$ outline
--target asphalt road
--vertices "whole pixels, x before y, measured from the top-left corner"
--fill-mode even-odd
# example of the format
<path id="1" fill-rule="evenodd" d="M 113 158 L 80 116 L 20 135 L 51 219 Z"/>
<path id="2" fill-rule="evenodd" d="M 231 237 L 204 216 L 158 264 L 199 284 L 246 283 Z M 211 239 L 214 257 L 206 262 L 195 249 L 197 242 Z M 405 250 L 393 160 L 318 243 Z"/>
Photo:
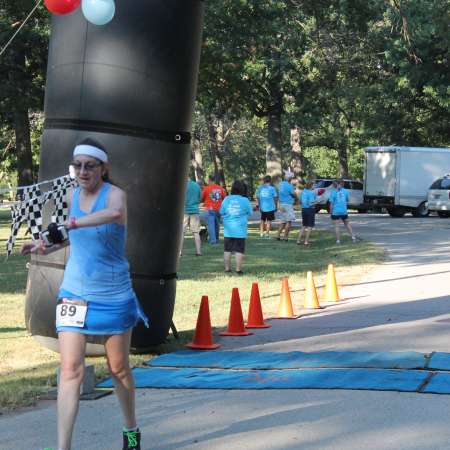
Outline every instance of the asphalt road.
<path id="1" fill-rule="evenodd" d="M 370 391 L 330 390 L 269 390 L 265 391 L 185 390 L 148 390 L 138 390 L 137 403 L 140 426 L 143 432 L 143 449 L 304 449 L 331 450 L 394 449 L 437 450 L 450 449 L 450 396 L 439 395 Z M 225 349 L 280 351 L 356 350 L 377 351 L 450 351 L 450 287 L 448 282 L 450 270 L 449 251 L 450 220 L 432 217 L 424 219 L 409 218 L 395 219 L 380 215 L 355 215 L 350 218 L 357 234 L 386 248 L 390 259 L 364 278 L 361 282 L 340 289 L 346 300 L 339 304 L 297 321 L 274 321 L 272 327 L 245 338 L 221 338 Z M 56 430 L 54 403 L 48 402 L 25 412 L 0 417 L 0 449 L 5 450 L 41 450 L 54 444 Z M 82 402 L 74 440 L 73 450 L 112 450 L 121 448 L 121 419 L 115 398 L 111 396 L 92 402 Z M 328 216 L 320 214 L 317 227 L 331 229 Z"/>

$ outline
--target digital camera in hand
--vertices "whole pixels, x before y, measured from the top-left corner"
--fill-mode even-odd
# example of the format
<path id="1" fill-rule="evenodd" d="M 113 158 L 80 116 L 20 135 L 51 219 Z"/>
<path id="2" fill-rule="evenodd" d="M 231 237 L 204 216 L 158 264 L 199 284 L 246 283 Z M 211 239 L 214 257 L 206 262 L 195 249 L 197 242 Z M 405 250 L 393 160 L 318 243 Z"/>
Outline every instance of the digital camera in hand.
<path id="1" fill-rule="evenodd" d="M 60 244 L 68 239 L 68 234 L 66 229 L 64 225 L 59 225 L 55 223 L 50 223 L 47 230 L 42 233 L 42 239 L 44 242 L 45 246 L 51 246 L 55 244 Z"/>

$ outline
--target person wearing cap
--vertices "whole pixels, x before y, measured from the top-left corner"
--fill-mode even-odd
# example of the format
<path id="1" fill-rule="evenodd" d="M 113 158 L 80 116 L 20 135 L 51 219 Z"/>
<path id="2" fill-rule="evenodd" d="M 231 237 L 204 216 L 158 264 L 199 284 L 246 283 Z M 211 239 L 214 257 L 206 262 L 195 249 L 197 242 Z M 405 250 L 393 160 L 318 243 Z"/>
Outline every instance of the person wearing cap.
<path id="1" fill-rule="evenodd" d="M 108 172 L 109 165 L 107 152 L 99 143 L 91 139 L 86 139 L 74 148 L 72 166 L 75 171 L 78 187 L 68 192 L 67 199 L 70 215 L 66 225 L 69 237 L 68 241 L 45 248 L 42 242 L 23 244 L 22 254 L 36 253 L 49 254 L 70 243 L 70 252 L 56 306 L 56 324 L 61 362 L 57 404 L 58 414 L 58 450 L 67 450 L 71 448 L 72 434 L 78 410 L 80 389 L 84 376 L 86 342 L 89 335 L 99 335 L 103 337 L 107 361 L 124 418 L 123 450 L 140 449 L 140 432 L 137 426 L 135 414 L 135 388 L 129 362 L 129 354 L 132 329 L 140 319 L 147 321 L 132 287 L 128 262 L 125 257 L 127 210 L 125 191 L 110 183 Z"/>
<path id="2" fill-rule="evenodd" d="M 291 181 L 295 174 L 286 169 L 284 179 L 279 185 L 278 190 L 279 207 L 278 214 L 280 222 L 280 225 L 278 229 L 277 240 L 288 241 L 289 231 L 290 233 L 291 224 L 295 219 L 294 205 L 296 197 L 295 189 Z M 282 237 L 283 230 L 284 232 Z"/>
<path id="3" fill-rule="evenodd" d="M 336 189 L 332 191 L 329 199 L 331 210 L 331 218 L 334 225 L 336 237 L 336 244 L 340 244 L 340 231 L 339 222 L 342 221 L 348 232 L 353 242 L 357 242 L 357 239 L 353 232 L 353 231 L 348 219 L 348 214 L 347 207 L 349 200 L 349 195 L 348 190 L 344 188 L 344 181 L 339 179 L 336 183 Z"/>

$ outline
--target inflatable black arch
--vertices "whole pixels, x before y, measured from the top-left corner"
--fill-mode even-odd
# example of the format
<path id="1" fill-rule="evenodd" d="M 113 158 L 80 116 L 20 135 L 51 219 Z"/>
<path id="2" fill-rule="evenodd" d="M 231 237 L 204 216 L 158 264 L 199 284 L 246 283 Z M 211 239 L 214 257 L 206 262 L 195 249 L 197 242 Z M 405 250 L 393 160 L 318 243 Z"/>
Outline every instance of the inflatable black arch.
<path id="1" fill-rule="evenodd" d="M 148 329 L 140 323 L 133 332 L 132 347 L 140 351 L 163 342 L 167 336 L 171 325 L 175 301 L 177 268 L 186 181 L 190 156 L 190 134 L 200 55 L 203 6 L 202 0 L 116 0 L 116 13 L 114 19 L 104 27 L 87 23 L 80 9 L 66 16 L 53 16 L 47 75 L 45 106 L 45 125 L 41 143 L 39 180 L 47 180 L 66 174 L 75 144 L 85 137 L 93 137 L 107 148 L 111 162 L 113 180 L 127 191 L 129 215 L 127 252 L 134 288 L 151 323 Z M 61 250 L 49 256 L 33 256 L 30 263 L 27 286 L 25 315 L 28 331 L 49 348 L 57 349 L 55 326 L 55 300 L 63 274 L 69 250 Z M 94 340 L 88 353 L 96 353 L 100 342 Z M 44 210 L 44 220 L 50 215 Z"/>

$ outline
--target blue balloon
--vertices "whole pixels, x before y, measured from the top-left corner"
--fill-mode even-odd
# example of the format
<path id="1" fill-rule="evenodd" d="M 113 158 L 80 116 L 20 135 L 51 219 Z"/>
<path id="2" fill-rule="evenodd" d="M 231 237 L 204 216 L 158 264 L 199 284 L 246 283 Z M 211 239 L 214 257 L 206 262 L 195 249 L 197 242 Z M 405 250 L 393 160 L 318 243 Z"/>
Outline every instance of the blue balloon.
<path id="1" fill-rule="evenodd" d="M 86 19 L 91 23 L 95 25 L 105 25 L 113 19 L 115 12 L 115 5 L 114 0 L 82 0 L 82 11 Z"/>

